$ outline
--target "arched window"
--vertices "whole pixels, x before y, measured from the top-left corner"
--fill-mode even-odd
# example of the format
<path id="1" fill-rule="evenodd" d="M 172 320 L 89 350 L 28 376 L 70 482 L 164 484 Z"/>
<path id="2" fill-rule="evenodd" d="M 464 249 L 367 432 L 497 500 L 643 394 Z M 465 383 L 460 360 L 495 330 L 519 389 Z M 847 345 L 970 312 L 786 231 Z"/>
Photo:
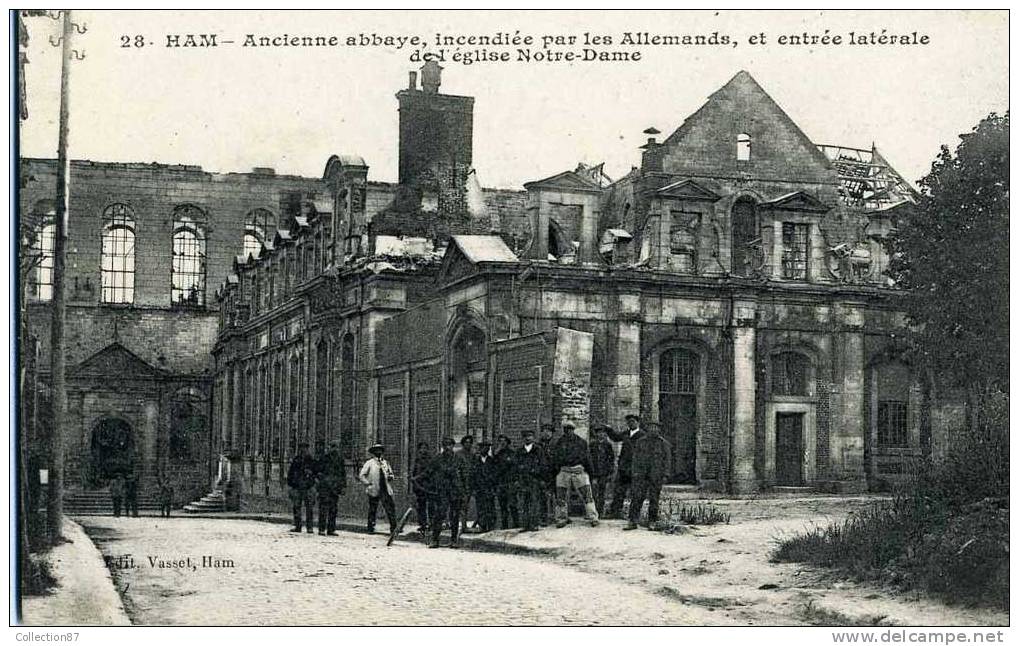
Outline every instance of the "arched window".
<path id="1" fill-rule="evenodd" d="M 34 268 L 29 277 L 29 297 L 45 301 L 51 300 L 53 296 L 54 249 L 56 228 L 55 223 L 49 222 L 40 227 L 36 232 L 31 249 L 32 256 L 37 258 Z"/>
<path id="2" fill-rule="evenodd" d="M 134 298 L 135 266 L 135 225 L 130 208 L 123 204 L 113 204 L 106 208 L 103 215 L 104 226 L 102 236 L 101 265 L 101 300 L 105 303 L 132 303 Z"/>
<path id="3" fill-rule="evenodd" d="M 737 134 L 737 161 L 749 161 L 751 158 L 751 138 L 749 134 L 743 133 Z"/>
<path id="4" fill-rule="evenodd" d="M 683 349 L 671 349 L 662 353 L 660 360 L 659 385 L 659 393 L 672 394 L 696 394 L 697 377 L 699 370 L 699 356 L 693 352 Z"/>
<path id="5" fill-rule="evenodd" d="M 205 304 L 206 255 L 205 214 L 196 207 L 187 205 L 176 208 L 174 214 L 172 249 L 172 278 L 171 303 L 176 306 L 199 307 Z"/>
<path id="6" fill-rule="evenodd" d="M 754 252 L 754 244 L 759 246 L 756 208 L 754 202 L 744 198 L 736 201 L 731 210 L 732 228 L 732 274 L 739 276 L 746 276 L 750 274 L 759 260 Z"/>
<path id="7" fill-rule="evenodd" d="M 686 348 L 671 348 L 660 354 L 658 381 L 659 390 L 658 401 L 658 412 L 663 434 L 672 446 L 672 463 L 669 467 L 668 482 L 684 484 L 697 484 L 697 471 L 698 389 L 700 370 L 700 355 Z"/>
<path id="8" fill-rule="evenodd" d="M 811 364 L 810 359 L 803 353 L 788 351 L 775 354 L 772 358 L 771 390 L 773 395 L 790 396 L 810 396 Z"/>
<path id="9" fill-rule="evenodd" d="M 289 386 L 289 413 L 288 418 L 289 422 L 288 435 L 288 454 L 292 456 L 297 454 L 298 441 L 307 439 L 307 435 L 299 430 L 300 405 L 302 392 L 302 355 L 296 354 L 290 359 Z M 303 435 L 300 439 L 298 434 Z"/>
<path id="10" fill-rule="evenodd" d="M 315 361 L 315 442 L 316 450 L 323 449 L 327 441 L 329 400 L 331 390 L 329 363 L 329 346 L 325 340 L 321 340 L 316 346 Z"/>
<path id="11" fill-rule="evenodd" d="M 270 415 L 270 396 L 268 374 L 267 368 L 264 364 L 259 367 L 258 388 L 258 398 L 256 446 L 256 453 L 268 456 Z"/>
<path id="12" fill-rule="evenodd" d="M 243 253 L 246 257 L 249 255 L 256 258 L 258 257 L 263 243 L 266 239 L 266 236 L 270 230 L 271 222 L 276 218 L 269 210 L 259 208 L 251 211 L 248 215 L 246 221 L 243 242 Z"/>
<path id="13" fill-rule="evenodd" d="M 341 370 L 340 391 L 339 401 L 340 405 L 340 417 L 341 449 L 345 458 L 350 459 L 355 458 L 355 448 L 354 444 L 355 432 L 354 406 L 355 350 L 354 336 L 349 333 L 343 337 L 341 348 L 340 366 Z"/>

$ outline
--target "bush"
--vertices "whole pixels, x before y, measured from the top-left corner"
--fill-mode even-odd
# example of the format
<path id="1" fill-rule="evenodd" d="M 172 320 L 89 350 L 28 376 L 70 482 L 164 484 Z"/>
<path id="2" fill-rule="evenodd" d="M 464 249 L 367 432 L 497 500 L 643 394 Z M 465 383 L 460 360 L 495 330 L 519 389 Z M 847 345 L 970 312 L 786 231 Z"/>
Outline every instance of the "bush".
<path id="1" fill-rule="evenodd" d="M 824 527 L 816 527 L 781 543 L 771 557 L 779 562 L 802 562 L 838 569 L 858 579 L 882 580 L 910 588 L 926 590 L 948 601 L 1008 607 L 1008 518 L 1009 470 L 1007 397 L 1000 397 L 985 407 L 985 421 L 976 429 L 956 433 L 956 441 L 937 462 L 929 462 L 912 474 L 908 485 L 889 503 L 879 504 Z"/>

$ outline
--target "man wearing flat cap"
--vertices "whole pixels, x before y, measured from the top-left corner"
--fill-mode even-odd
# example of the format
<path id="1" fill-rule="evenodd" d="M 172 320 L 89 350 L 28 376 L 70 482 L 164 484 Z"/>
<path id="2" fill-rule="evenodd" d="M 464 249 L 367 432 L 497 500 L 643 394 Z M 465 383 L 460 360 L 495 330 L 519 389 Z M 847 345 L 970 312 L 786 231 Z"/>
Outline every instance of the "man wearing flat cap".
<path id="1" fill-rule="evenodd" d="M 452 438 L 446 437 L 441 440 L 441 452 L 433 458 L 428 468 L 427 480 L 430 490 L 429 520 L 431 524 L 431 539 L 428 546 L 432 548 L 438 548 L 444 521 L 448 516 L 451 535 L 450 548 L 460 547 L 459 536 L 461 528 L 460 517 L 464 498 L 468 491 L 470 472 L 468 465 L 460 452 L 454 452 L 455 443 Z"/>
<path id="2" fill-rule="evenodd" d="M 314 533 L 314 511 L 313 490 L 316 480 L 317 465 L 315 459 L 310 455 L 308 442 L 301 442 L 298 446 L 298 455 L 294 457 L 288 470 L 287 481 L 293 506 L 294 527 L 291 531 L 300 533 L 302 529 L 301 507 L 304 506 L 307 533 Z"/>
<path id="3" fill-rule="evenodd" d="M 384 458 L 385 447 L 381 444 L 374 444 L 367 450 L 373 457 L 366 461 L 359 473 L 359 480 L 365 487 L 369 500 L 367 526 L 368 533 L 374 533 L 378 506 L 381 503 L 386 514 L 391 533 L 395 531 L 397 524 L 395 505 L 392 495 L 393 491 L 391 483 L 396 479 L 389 462 Z"/>

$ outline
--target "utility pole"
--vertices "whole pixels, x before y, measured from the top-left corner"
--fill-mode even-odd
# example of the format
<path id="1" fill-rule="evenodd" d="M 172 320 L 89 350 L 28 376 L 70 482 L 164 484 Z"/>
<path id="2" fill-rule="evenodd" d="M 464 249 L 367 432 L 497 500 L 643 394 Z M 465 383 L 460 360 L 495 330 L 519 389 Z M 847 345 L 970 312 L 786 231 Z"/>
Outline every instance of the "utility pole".
<path id="1" fill-rule="evenodd" d="M 68 208 L 69 174 L 69 162 L 67 152 L 69 101 L 69 78 L 72 55 L 71 39 L 73 31 L 71 11 L 64 9 L 63 14 L 61 83 L 57 164 L 53 282 L 51 337 L 51 348 L 52 426 L 50 436 L 50 461 L 48 475 L 48 505 L 47 514 L 49 543 L 55 546 L 62 538 L 64 454 L 64 437 L 66 432 L 67 412 L 65 349 L 64 331 L 66 314 L 65 293 L 65 266 Z"/>

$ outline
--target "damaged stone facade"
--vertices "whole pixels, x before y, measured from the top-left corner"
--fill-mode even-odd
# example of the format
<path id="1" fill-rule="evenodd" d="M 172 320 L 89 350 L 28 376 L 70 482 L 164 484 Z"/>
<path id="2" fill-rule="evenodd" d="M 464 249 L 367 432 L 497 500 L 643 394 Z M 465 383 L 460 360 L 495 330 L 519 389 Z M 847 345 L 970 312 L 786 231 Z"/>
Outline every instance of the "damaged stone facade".
<path id="1" fill-rule="evenodd" d="M 358 155 L 330 157 L 321 179 L 308 179 L 302 196 L 274 210 L 278 230 L 265 232 L 255 250 L 239 255 L 244 209 L 233 209 L 222 225 L 224 244 L 209 250 L 209 285 L 220 285 L 201 319 L 218 331 L 205 347 L 188 346 L 204 358 L 209 417 L 208 471 L 234 493 L 233 504 L 252 509 L 286 506 L 285 470 L 299 443 L 338 442 L 352 470 L 360 466 L 370 443 L 382 442 L 405 490 L 410 456 L 419 440 L 436 447 L 443 436 L 512 437 L 546 422 L 572 422 L 584 437 L 597 422 L 619 427 L 630 411 L 661 424 L 674 456 L 672 484 L 743 494 L 780 488 L 858 491 L 894 484 L 958 416 L 959 408 L 931 400 L 929 387 L 902 357 L 900 297 L 882 275 L 887 259 L 879 240 L 915 199 L 911 190 L 875 151 L 815 145 L 748 74 L 741 71 L 660 143 L 651 128 L 640 165 L 614 183 L 597 167 L 583 165 L 524 185 L 524 191 L 482 190 L 472 163 L 473 98 L 440 94 L 438 66 L 426 66 L 397 96 L 400 124 L 399 184 L 370 181 L 368 163 Z M 351 485 L 340 503 L 347 512 L 364 511 L 362 488 Z M 91 303 L 90 317 L 106 310 Z"/>

